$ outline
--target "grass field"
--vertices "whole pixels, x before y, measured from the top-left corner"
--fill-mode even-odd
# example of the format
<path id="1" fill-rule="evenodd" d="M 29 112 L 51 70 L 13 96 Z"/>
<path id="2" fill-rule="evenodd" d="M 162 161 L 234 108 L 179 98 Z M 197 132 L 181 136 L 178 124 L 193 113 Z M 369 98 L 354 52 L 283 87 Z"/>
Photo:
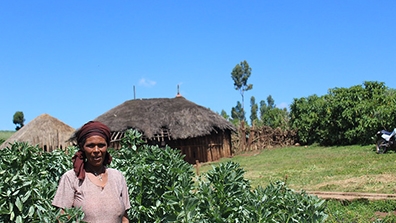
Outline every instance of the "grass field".
<path id="1" fill-rule="evenodd" d="M 15 131 L 6 131 L 0 130 L 0 140 L 4 140 L 4 141 L 10 137 L 11 135 L 15 133 Z"/>
<path id="2" fill-rule="evenodd" d="M 265 186 L 272 182 L 279 180 L 286 182 L 289 187 L 296 190 L 315 191 L 313 190 L 326 191 L 359 192 L 390 193 L 394 193 L 396 188 L 396 176 L 395 171 L 396 157 L 396 153 L 376 154 L 374 150 L 374 146 L 355 146 L 329 147 L 310 146 L 306 147 L 291 147 L 265 150 L 246 153 L 212 163 L 202 165 L 199 171 L 204 172 L 212 168 L 212 165 L 230 160 L 239 163 L 246 172 L 244 177 L 250 180 L 253 186 Z"/>

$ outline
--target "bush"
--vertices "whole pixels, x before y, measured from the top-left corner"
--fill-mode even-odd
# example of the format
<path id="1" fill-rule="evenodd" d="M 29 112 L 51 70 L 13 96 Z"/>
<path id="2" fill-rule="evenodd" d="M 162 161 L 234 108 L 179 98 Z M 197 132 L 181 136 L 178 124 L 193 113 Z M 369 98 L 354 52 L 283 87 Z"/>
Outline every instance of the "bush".
<path id="1" fill-rule="evenodd" d="M 328 94 L 322 96 L 312 95 L 306 98 L 295 99 L 290 107 L 290 127 L 297 130 L 300 143 L 305 144 L 311 144 L 318 143 L 325 146 L 356 145 L 354 144 L 366 145 L 375 143 L 375 134 L 378 130 L 385 129 L 392 131 L 396 126 L 396 122 L 394 118 L 396 114 L 396 90 L 386 87 L 384 82 L 375 82 L 365 81 L 363 85 L 358 85 L 347 88 L 337 88 L 329 89 Z"/>
<path id="2" fill-rule="evenodd" d="M 70 157 L 66 155 L 64 151 L 56 151 L 52 153 L 44 153 L 40 148 L 23 143 L 18 142 L 0 151 L 0 222 L 53 222 L 59 214 L 59 211 L 51 205 L 61 174 L 71 168 L 71 162 Z"/>

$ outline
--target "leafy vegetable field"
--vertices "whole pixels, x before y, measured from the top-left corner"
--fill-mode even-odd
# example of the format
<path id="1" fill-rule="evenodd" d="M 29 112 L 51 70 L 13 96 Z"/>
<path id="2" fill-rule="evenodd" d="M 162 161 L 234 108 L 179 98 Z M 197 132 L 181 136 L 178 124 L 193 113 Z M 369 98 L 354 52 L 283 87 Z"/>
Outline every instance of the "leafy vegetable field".
<path id="1" fill-rule="evenodd" d="M 290 189 L 281 181 L 272 183 L 266 187 L 251 188 L 250 182 L 243 177 L 245 171 L 236 163 L 231 161 L 221 164 L 199 177 L 195 177 L 192 166 L 184 161 L 179 152 L 170 148 L 163 149 L 153 146 L 143 145 L 136 132 L 131 131 L 123 141 L 123 148 L 119 150 L 112 150 L 113 161 L 111 167 L 118 169 L 124 173 L 128 184 L 132 208 L 128 212 L 131 222 L 276 222 L 322 222 L 327 218 L 325 201 L 302 192 L 297 193 Z M 39 148 L 22 143 L 16 143 L 0 151 L 0 222 L 54 222 L 58 219 L 63 222 L 75 222 L 82 217 L 81 210 L 71 209 L 61 216 L 59 210 L 51 206 L 51 202 L 57 187 L 58 181 L 63 173 L 71 168 L 71 157 L 77 148 L 70 148 L 66 151 L 55 151 L 51 153 L 44 153 Z"/>

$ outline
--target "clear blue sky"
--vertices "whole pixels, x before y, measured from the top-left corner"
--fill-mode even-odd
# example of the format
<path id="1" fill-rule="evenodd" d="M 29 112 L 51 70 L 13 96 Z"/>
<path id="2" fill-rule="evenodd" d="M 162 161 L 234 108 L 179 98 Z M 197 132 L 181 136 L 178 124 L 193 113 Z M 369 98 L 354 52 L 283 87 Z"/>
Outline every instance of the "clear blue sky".
<path id="1" fill-rule="evenodd" d="M 325 95 L 330 88 L 360 85 L 365 81 L 379 81 L 391 88 L 396 88 L 396 0 L 335 0 L 331 1 L 259 0 L 248 1 L 216 0 L 138 1 L 126 0 L 104 1 L 100 0 L 34 1 L 2 1 L 0 11 L 0 130 L 15 130 L 12 120 L 15 111 L 23 111 L 26 124 L 41 114 L 46 113 L 76 128 L 127 100 L 134 99 L 134 85 L 136 90 L 136 98 L 174 98 L 179 84 L 181 93 L 186 99 L 219 113 L 224 109 L 228 114 L 242 97 L 234 88 L 230 73 L 237 63 L 246 60 L 253 70 L 248 83 L 253 84 L 253 89 L 245 93 L 245 109 L 249 109 L 251 96 L 255 96 L 257 103 L 271 95 L 278 107 L 288 107 L 295 98 L 307 97 L 314 94 Z"/>

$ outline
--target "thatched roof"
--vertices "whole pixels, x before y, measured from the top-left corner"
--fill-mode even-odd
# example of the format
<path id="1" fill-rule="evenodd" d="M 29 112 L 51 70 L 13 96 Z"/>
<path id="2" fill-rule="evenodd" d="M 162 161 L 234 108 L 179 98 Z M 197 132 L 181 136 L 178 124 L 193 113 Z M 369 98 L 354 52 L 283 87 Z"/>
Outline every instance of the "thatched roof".
<path id="1" fill-rule="evenodd" d="M 123 132 L 128 129 L 132 128 L 141 131 L 145 137 L 150 139 L 163 132 L 164 128 L 168 133 L 172 139 L 184 139 L 202 136 L 211 134 L 212 132 L 228 130 L 235 131 L 234 125 L 218 114 L 206 108 L 196 104 L 180 96 L 173 98 L 140 99 L 130 100 L 126 101 L 103 114 L 95 119 L 109 126 L 113 132 Z"/>
<path id="2" fill-rule="evenodd" d="M 71 127 L 57 119 L 47 114 L 42 114 L 33 120 L 16 132 L 2 144 L 0 146 L 0 150 L 10 145 L 8 143 L 21 142 L 27 142 L 32 145 L 39 145 L 40 147 L 47 146 L 47 148 L 57 148 L 61 146 L 64 148 L 71 144 L 66 142 L 74 132 L 76 130 Z"/>

